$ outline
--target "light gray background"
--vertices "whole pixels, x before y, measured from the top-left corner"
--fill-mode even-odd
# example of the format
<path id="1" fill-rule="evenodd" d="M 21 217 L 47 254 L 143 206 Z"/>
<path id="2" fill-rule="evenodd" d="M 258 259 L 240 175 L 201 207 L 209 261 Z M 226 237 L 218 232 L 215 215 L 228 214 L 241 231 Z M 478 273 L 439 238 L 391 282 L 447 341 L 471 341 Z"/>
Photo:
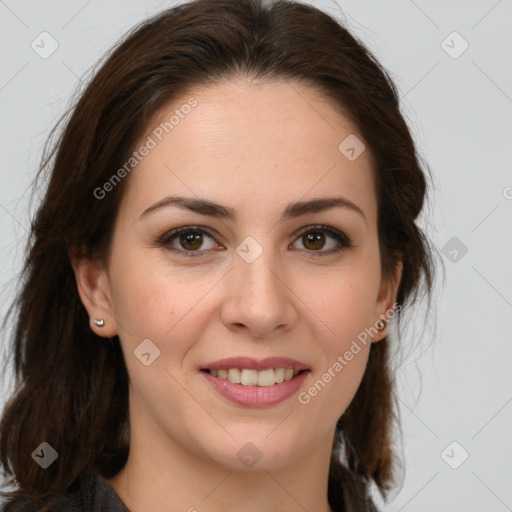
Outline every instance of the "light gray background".
<path id="1" fill-rule="evenodd" d="M 411 1 L 328 0 L 309 2 L 346 21 L 354 34 L 367 44 L 393 76 L 401 92 L 402 108 L 417 142 L 420 153 L 432 170 L 436 183 L 435 198 L 421 223 L 440 251 L 446 268 L 446 286 L 438 282 L 436 320 L 428 319 L 421 343 L 422 322 L 412 322 L 402 345 L 414 348 L 396 371 L 403 428 L 404 484 L 382 511 L 490 512 L 512 510 L 512 403 L 511 346 L 512 292 L 512 155 L 511 132 L 512 110 L 512 0 Z M 13 277 L 21 265 L 29 220 L 27 187 L 34 176 L 49 129 L 64 111 L 86 71 L 135 23 L 177 2 L 145 0 L 0 1 L 0 145 L 0 237 L 1 256 L 0 275 L 2 316 L 12 298 Z M 42 59 L 30 46 L 43 30 L 48 32 L 60 45 L 48 59 Z M 1 404 L 12 386 L 10 375 L 4 375 Z M 457 246 L 445 245 L 455 236 Z M 467 254 L 460 252 L 461 243 L 467 247 Z M 465 40 L 469 46 L 460 56 Z"/>

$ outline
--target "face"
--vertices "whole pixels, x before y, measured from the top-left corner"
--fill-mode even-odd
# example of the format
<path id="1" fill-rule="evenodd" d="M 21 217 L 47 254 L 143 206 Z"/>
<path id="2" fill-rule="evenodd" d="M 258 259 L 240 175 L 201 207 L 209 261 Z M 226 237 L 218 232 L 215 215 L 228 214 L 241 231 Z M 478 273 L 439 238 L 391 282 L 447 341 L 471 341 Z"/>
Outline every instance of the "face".
<path id="1" fill-rule="evenodd" d="M 156 455 L 172 445 L 213 464 L 229 468 L 244 468 L 244 454 L 260 456 L 258 468 L 269 469 L 287 465 L 322 445 L 331 447 L 335 424 L 350 403 L 363 377 L 371 343 L 384 337 L 386 330 L 376 333 L 375 324 L 394 303 L 399 277 L 394 282 L 382 281 L 377 232 L 377 207 L 371 157 L 368 148 L 354 159 L 362 146 L 355 146 L 355 152 L 340 144 L 349 136 L 363 140 L 356 127 L 313 90 L 293 82 L 252 83 L 230 82 L 195 90 L 159 111 L 141 142 L 153 146 L 130 173 L 116 221 L 108 265 L 93 274 L 87 264 L 75 264 L 83 300 L 92 318 L 105 318 L 105 327 L 90 326 L 101 336 L 119 335 L 130 378 L 130 416 L 132 436 L 146 439 L 146 447 Z M 177 111 L 182 113 L 172 129 L 153 131 Z M 271 385 L 291 373 L 275 369 L 295 367 L 295 378 Z M 247 383 L 228 383 L 222 370 L 230 369 L 229 378 Z M 267 358 L 289 358 L 285 360 L 261 361 Z M 373 336 L 361 336 L 368 328 Z M 225 358 L 244 358 L 223 363 Z"/>

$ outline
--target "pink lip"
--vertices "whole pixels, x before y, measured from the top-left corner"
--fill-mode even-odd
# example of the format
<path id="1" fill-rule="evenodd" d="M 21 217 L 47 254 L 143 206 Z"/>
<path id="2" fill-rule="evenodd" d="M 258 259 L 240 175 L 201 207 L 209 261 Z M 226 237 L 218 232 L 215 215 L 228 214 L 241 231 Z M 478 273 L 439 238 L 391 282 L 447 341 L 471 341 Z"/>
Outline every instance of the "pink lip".
<path id="1" fill-rule="evenodd" d="M 309 375 L 310 371 L 303 371 L 290 380 L 270 386 L 246 386 L 241 384 L 233 383 L 227 380 L 215 377 L 206 371 L 199 372 L 203 375 L 216 391 L 232 402 L 236 404 L 248 407 L 260 408 L 274 405 L 283 401 L 298 392 L 306 377 Z M 238 366 L 229 366 L 229 368 L 235 368 Z M 221 369 L 226 368 L 226 366 L 222 366 Z M 275 367 L 284 367 L 278 365 Z M 242 368 L 248 368 L 246 365 Z M 264 369 L 269 368 L 267 365 Z"/>
<path id="2" fill-rule="evenodd" d="M 299 370 L 305 370 L 310 369 L 309 366 L 296 360 L 284 357 L 270 357 L 259 360 L 248 357 L 233 357 L 231 358 L 227 358 L 210 363 L 201 367 L 200 370 L 214 370 L 235 368 L 242 369 L 254 369 L 260 371 L 273 368 L 291 368 Z"/>

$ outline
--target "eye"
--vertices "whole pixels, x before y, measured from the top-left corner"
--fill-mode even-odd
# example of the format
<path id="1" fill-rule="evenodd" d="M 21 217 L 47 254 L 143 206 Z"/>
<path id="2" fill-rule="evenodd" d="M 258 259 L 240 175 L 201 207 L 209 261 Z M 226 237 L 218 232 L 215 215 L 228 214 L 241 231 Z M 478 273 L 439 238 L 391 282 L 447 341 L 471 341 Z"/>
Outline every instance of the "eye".
<path id="1" fill-rule="evenodd" d="M 186 227 L 179 228 L 163 235 L 158 241 L 159 244 L 167 247 L 174 252 L 178 253 L 186 257 L 195 257 L 203 255 L 202 251 L 199 251 L 204 242 L 205 235 L 212 240 L 214 240 L 209 230 L 205 228 L 190 226 L 184 226 Z M 202 249 L 204 250 L 213 248 L 218 244 L 214 243 L 207 247 Z M 176 249 L 174 242 L 181 246 L 181 249 Z"/>
<path id="2" fill-rule="evenodd" d="M 343 233 L 327 226 L 323 226 L 319 226 L 309 227 L 299 233 L 299 239 L 309 254 L 308 256 L 318 257 L 319 256 L 326 256 L 330 254 L 337 253 L 346 248 L 350 248 L 352 245 L 350 239 Z M 324 241 L 329 238 L 334 239 L 336 243 L 330 245 L 330 250 L 321 251 L 319 250 L 325 248 L 326 242 Z"/>
<path id="3" fill-rule="evenodd" d="M 214 233 L 207 228 L 196 226 L 185 226 L 171 231 L 160 237 L 157 241 L 159 245 L 167 247 L 168 249 L 185 257 L 199 257 L 203 255 L 204 251 L 223 247 L 215 242 Z M 344 249 L 352 246 L 350 239 L 343 233 L 327 226 L 319 226 L 307 227 L 299 233 L 297 241 L 301 241 L 309 256 L 318 257 L 340 252 Z M 331 243 L 329 250 L 320 251 L 326 246 L 325 240 L 329 238 L 337 243 Z M 204 248 L 205 238 L 211 240 L 210 244 Z"/>

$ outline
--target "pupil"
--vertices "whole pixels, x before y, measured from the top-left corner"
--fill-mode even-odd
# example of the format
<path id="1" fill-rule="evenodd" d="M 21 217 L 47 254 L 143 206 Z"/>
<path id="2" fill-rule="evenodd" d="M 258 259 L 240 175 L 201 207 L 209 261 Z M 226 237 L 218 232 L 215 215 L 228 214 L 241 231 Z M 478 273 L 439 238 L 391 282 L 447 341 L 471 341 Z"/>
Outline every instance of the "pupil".
<path id="1" fill-rule="evenodd" d="M 202 235 L 200 233 L 196 233 L 194 234 L 190 234 L 182 235 L 181 240 L 182 243 L 185 248 L 188 244 L 194 245 L 192 244 L 196 243 L 196 246 L 190 247 L 188 248 L 196 249 L 201 246 L 201 244 L 200 240 Z M 199 241 L 199 245 L 197 245 L 198 240 Z"/>
<path id="2" fill-rule="evenodd" d="M 307 241 L 307 243 L 311 243 L 315 246 L 311 248 L 321 248 L 323 244 L 322 241 L 323 234 L 321 233 L 313 234 L 309 233 L 311 234 L 306 235 Z M 320 245 L 317 244 L 320 242 Z"/>

